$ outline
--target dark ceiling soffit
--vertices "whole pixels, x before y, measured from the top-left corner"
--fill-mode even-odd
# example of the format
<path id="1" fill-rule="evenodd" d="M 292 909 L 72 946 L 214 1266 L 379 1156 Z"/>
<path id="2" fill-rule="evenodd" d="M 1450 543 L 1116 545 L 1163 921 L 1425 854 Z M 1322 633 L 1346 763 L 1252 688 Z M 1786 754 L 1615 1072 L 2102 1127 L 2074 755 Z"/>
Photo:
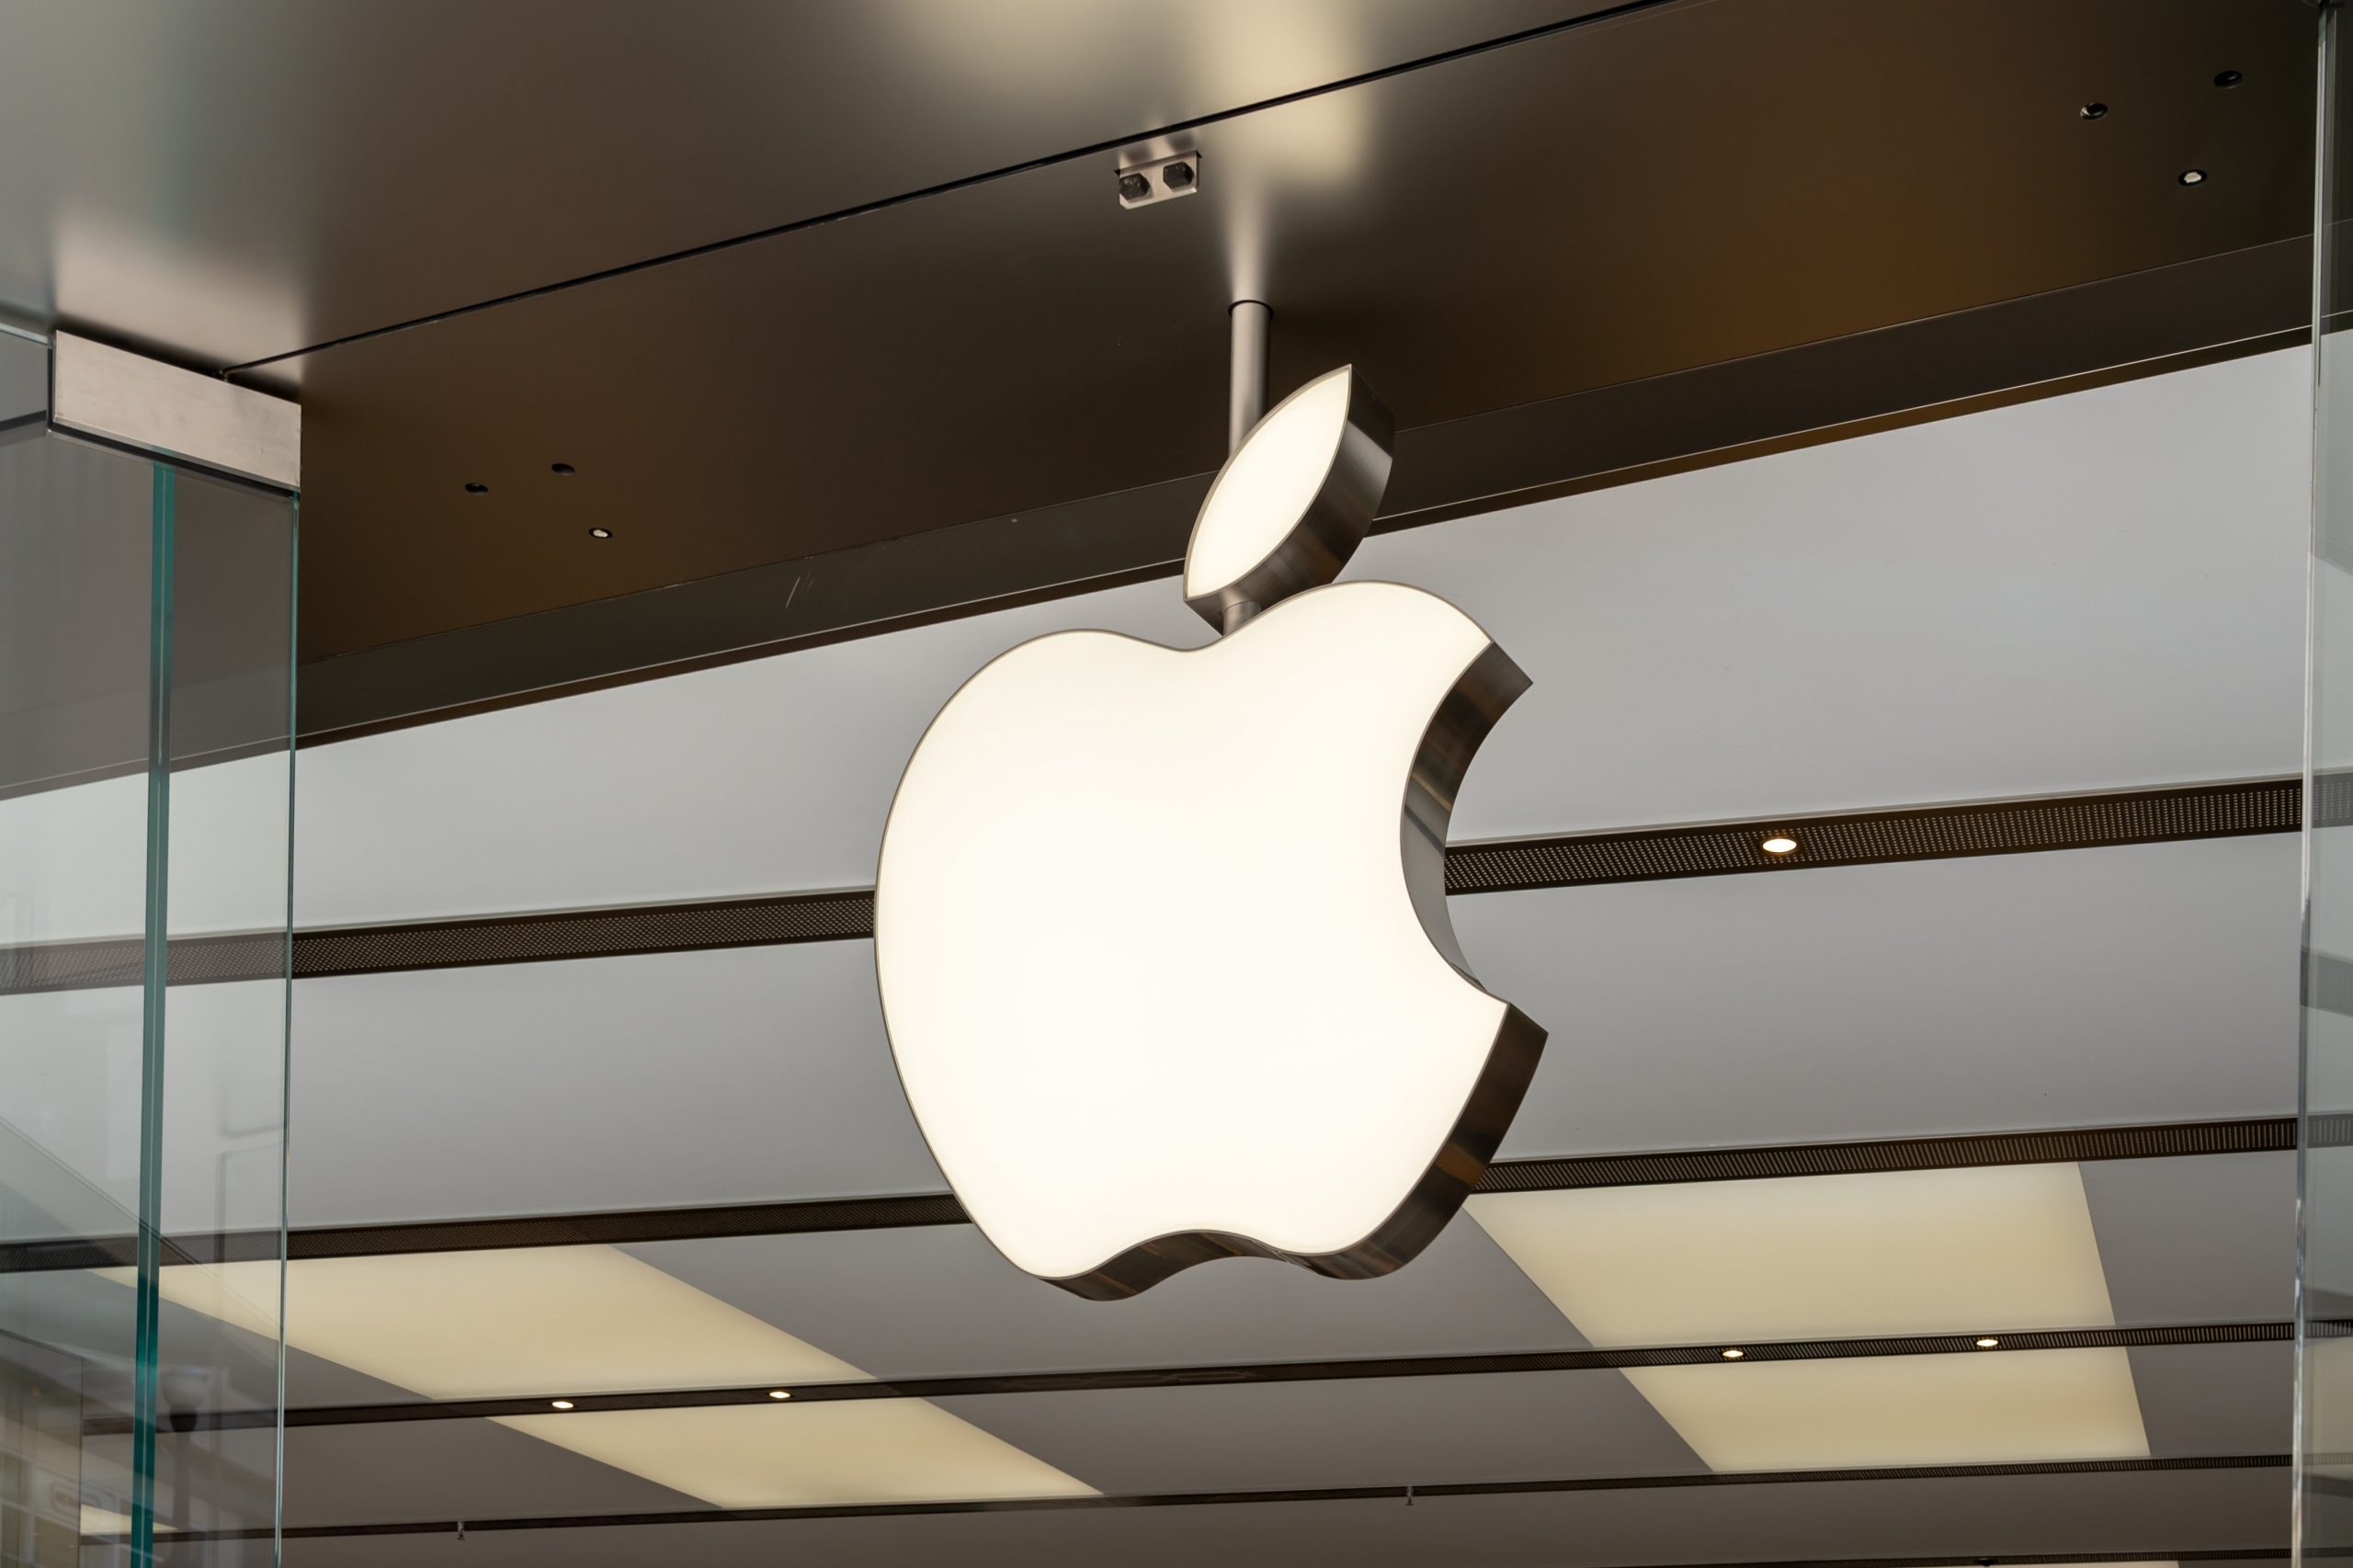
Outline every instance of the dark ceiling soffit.
<path id="1" fill-rule="evenodd" d="M 2297 831 L 2301 822 L 2301 780 L 2274 778 L 1471 843 L 1448 849 L 1447 891 L 1455 895 L 2168 842 Z M 870 937 L 874 903 L 870 890 L 840 890 L 306 930 L 292 937 L 291 976 L 304 979 Z M 144 947 L 134 938 L 0 947 L 0 994 L 137 985 L 143 976 Z M 276 978 L 288 974 L 289 949 L 282 932 L 185 937 L 169 944 L 169 984 L 179 985 Z M 1779 858 L 1764 853 L 1760 844 L 1779 833 L 1794 837 L 1799 848 Z M 2353 793 L 2347 780 L 2331 774 L 2323 780 L 2325 805 Z"/>
<path id="2" fill-rule="evenodd" d="M 2298 1119 L 2278 1117 L 1826 1142 L 1499 1160 L 1490 1165 L 1476 1191 L 1504 1193 L 2088 1161 L 2294 1151 Z M 344 1226 L 187 1234 L 165 1239 L 166 1263 L 176 1265 L 277 1258 L 296 1259 L 582 1244 L 619 1244 L 961 1224 L 968 1219 L 954 1197 L 941 1193 Z M 115 1267 L 132 1260 L 135 1238 L 120 1236 L 22 1242 L 0 1246 L 0 1274 Z M 2308 1140 L 2315 1146 L 2353 1143 L 2353 1115 L 2312 1118 Z"/>
<path id="3" fill-rule="evenodd" d="M 1476 1375 L 1569 1373 L 1630 1368 L 1727 1364 L 1721 1344 L 1108 1369 L 782 1385 L 796 1403 Z M 1980 1346 L 1975 1333 L 1765 1343 L 1739 1342 L 1744 1363 L 2112 1347 L 2131 1348 L 2290 1342 L 2294 1325 L 2279 1322 L 2005 1332 L 1995 1347 Z M 543 1415 L 556 1398 L 567 1399 L 580 1413 L 768 1404 L 779 1383 L 738 1388 L 669 1390 L 587 1394 L 563 1389 L 529 1396 L 288 1408 L 283 1422 L 289 1428 Z M 159 1429 L 177 1433 L 274 1427 L 280 1413 L 267 1408 L 177 1411 L 161 1418 Z M 85 1436 L 119 1436 L 132 1431 L 131 1416 L 106 1415 L 85 1422 Z"/>
<path id="4" fill-rule="evenodd" d="M 1168 138 L 1573 31 L 1602 25 L 1678 4 L 1683 0 L 1622 0 L 1620 4 L 1594 6 L 1556 20 L 1245 104 L 1231 107 L 835 210 L 364 330 L 207 371 L 229 380 L 307 356 L 684 262 L 970 189 L 1055 165 L 1153 145 Z"/>
<path id="5" fill-rule="evenodd" d="M 724 1510 L 709 1509 L 456 1521 L 415 1521 L 285 1528 L 282 1540 L 305 1540 L 538 1530 L 662 1525 L 788 1522 L 817 1519 L 1030 1512 L 1062 1512 L 1302 1503 L 1404 1502 L 1412 1498 L 1472 1498 L 1564 1493 L 1632 1492 L 1837 1483 L 2108 1475 L 2287 1469 L 2292 1460 L 2287 1453 L 2160 1458 L 1546 1479 L 1540 1480 L 908 1503 Z M 274 1539 L 281 1532 L 259 1528 L 175 1532 L 173 1545 Z M 84 1536 L 85 1543 L 115 1542 L 127 1536 Z M 2059 1561 L 2086 1561 L 2099 1554 L 2070 1554 Z"/>
<path id="6" fill-rule="evenodd" d="M 2188 367 L 2303 341 L 2310 335 L 2310 243 L 2297 239 L 1402 432 L 1388 506 L 1376 531 L 1410 527 Z M 299 678 L 300 737 L 313 744 L 1174 574 L 1211 475 L 1198 474 L 1150 486 L 339 655 L 303 665 Z"/>

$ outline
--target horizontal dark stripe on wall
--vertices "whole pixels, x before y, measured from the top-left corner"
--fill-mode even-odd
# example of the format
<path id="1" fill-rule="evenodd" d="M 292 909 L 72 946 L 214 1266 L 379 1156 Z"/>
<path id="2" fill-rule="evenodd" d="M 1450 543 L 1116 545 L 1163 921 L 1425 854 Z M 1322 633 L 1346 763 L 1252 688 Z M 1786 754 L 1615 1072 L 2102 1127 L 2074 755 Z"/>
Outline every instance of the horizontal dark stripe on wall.
<path id="1" fill-rule="evenodd" d="M 2301 781 L 2279 778 L 1470 843 L 1449 848 L 1448 890 L 1456 895 L 2155 843 L 2297 831 L 2300 824 Z M 858 889 L 458 918 L 300 931 L 292 937 L 291 974 L 298 979 L 861 938 L 872 936 L 873 893 Z M 130 938 L 0 949 L 0 993 L 137 985 L 142 973 L 142 945 Z M 170 983 L 188 984 L 275 978 L 288 973 L 289 956 L 282 933 L 187 937 L 170 944 Z M 1767 855 L 1761 844 L 1782 834 L 1798 845 L 1787 855 Z M 2334 777 L 2324 790 L 2324 803 L 2353 789 Z"/>
<path id="2" fill-rule="evenodd" d="M 1064 1512 L 1304 1503 L 1404 1502 L 1409 1499 L 1469 1498 L 1567 1493 L 1609 1493 L 1802 1484 L 2134 1474 L 2287 1469 L 2290 1454 L 2268 1454 L 1545 1479 L 1541 1480 L 932 1502 L 740 1509 L 706 1509 L 453 1521 L 411 1521 L 289 1527 L 281 1533 L 284 1540 L 308 1540 L 497 1532 L 699 1524 L 791 1522 L 803 1520 L 995 1513 Z M 261 1528 L 173 1532 L 174 1549 L 202 1542 L 271 1540 L 278 1532 Z M 111 1543 L 129 1539 L 122 1535 L 85 1536 L 87 1543 Z"/>
<path id="3" fill-rule="evenodd" d="M 2083 1161 L 2292 1151 L 2296 1146 L 2296 1118 L 2276 1117 L 1981 1134 L 1504 1160 L 1491 1164 L 1477 1191 L 1498 1193 Z M 289 1256 L 299 1259 L 429 1252 L 747 1237 L 964 1223 L 967 1217 L 955 1199 L 945 1193 L 295 1229 L 284 1238 Z M 120 1266 L 134 1256 L 131 1236 L 16 1243 L 0 1247 L 0 1273 Z M 278 1256 L 278 1232 L 253 1231 L 167 1237 L 167 1262 L 176 1264 L 262 1259 Z M 2311 1136 L 2315 1144 L 2353 1142 L 2353 1117 L 2313 1119 Z"/>
<path id="4" fill-rule="evenodd" d="M 290 1428 L 544 1415 L 559 1397 L 582 1413 L 769 1404 L 779 1388 L 799 1403 L 1027 1393 L 1051 1393 L 1483 1375 L 1564 1373 L 1631 1368 L 1713 1364 L 1736 1376 L 1739 1365 L 1768 1362 L 2117 1347 L 2129 1348 L 2290 1342 L 2293 1324 L 2279 1322 L 2001 1332 L 1989 1348 L 1973 1333 L 1778 1342 L 1736 1342 L 1742 1357 L 1727 1359 L 1722 1344 L 1084 1370 L 805 1384 L 768 1382 L 747 1387 L 590 1393 L 557 1389 L 529 1396 L 288 1408 L 284 1424 Z M 271 1427 L 278 1422 L 275 1409 L 173 1412 L 160 1420 L 160 1429 L 182 1433 Z M 131 1432 L 131 1417 L 108 1415 L 85 1422 L 85 1435 L 108 1436 Z"/>
<path id="5" fill-rule="evenodd" d="M 1683 827 L 1466 844 L 1449 849 L 1447 870 L 1449 893 L 1547 889 L 1630 881 L 2131 845 L 2297 831 L 2301 824 L 2301 780 L 2277 778 L 2226 783 L 1771 819 Z M 1787 835 L 1798 847 L 1783 855 L 1768 855 L 1760 846 L 1774 835 Z"/>
<path id="6" fill-rule="evenodd" d="M 2154 1158 L 2291 1150 L 2296 1146 L 2296 1119 L 2281 1117 L 1975 1134 L 1496 1161 L 1477 1187 L 1482 1194 L 1748 1179 L 1777 1176 L 1844 1175 L 2134 1158 Z M 2332 1123 L 2318 1131 L 2343 1131 Z"/>

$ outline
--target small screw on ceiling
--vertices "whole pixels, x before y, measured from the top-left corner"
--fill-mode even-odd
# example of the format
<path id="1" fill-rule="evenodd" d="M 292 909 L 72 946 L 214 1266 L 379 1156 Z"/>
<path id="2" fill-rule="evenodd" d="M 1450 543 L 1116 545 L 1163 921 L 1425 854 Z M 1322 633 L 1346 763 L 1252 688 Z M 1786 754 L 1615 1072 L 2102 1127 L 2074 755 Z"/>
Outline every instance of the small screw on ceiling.
<path id="1" fill-rule="evenodd" d="M 2218 74 L 2213 79 L 2213 85 L 2219 88 L 2230 88 L 2240 85 L 2244 79 L 2243 74 L 2236 70 L 2226 70 Z"/>
<path id="2" fill-rule="evenodd" d="M 557 461 L 551 464 L 551 472 L 557 476 L 571 476 L 576 472 L 574 466 L 567 462 Z"/>
<path id="3" fill-rule="evenodd" d="M 2084 105 L 2079 110 L 2079 117 L 2086 120 L 2095 120 L 2104 118 L 2109 112 L 2109 106 L 2100 102 L 2091 102 Z"/>
<path id="4" fill-rule="evenodd" d="M 464 492 L 474 496 L 488 494 L 489 486 L 485 483 L 475 482 L 466 482 L 463 486 Z"/>

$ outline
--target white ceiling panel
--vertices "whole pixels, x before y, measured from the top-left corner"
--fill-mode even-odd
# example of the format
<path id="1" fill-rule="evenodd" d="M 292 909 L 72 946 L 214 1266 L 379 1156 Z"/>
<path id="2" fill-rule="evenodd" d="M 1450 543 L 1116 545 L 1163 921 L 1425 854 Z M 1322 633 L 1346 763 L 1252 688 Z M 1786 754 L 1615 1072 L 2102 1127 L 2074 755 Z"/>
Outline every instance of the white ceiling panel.
<path id="1" fill-rule="evenodd" d="M 2180 1551 L 2285 1545 L 2289 1477 L 2284 1470 L 1942 1481 L 1846 1483 L 1461 1498 L 1236 1506 L 477 1533 L 460 1548 L 447 1539 L 291 1540 L 286 1546 L 288 1568 L 392 1568 L 443 1562 L 460 1550 L 468 1568 L 640 1568 L 648 1562 L 692 1561 L 700 1568 L 771 1568 L 779 1561 L 858 1563 L 863 1568 L 1033 1568 L 1041 1563 L 1117 1562 L 1130 1568 L 1285 1568 L 1343 1563 L 1360 1568 L 1587 1568 L 1600 1564 L 1781 1562 L 1948 1553 L 1961 1556 L 2115 1551 L 2121 1520 L 2134 1540 Z"/>
<path id="2" fill-rule="evenodd" d="M 300 1128 L 290 1199 L 294 1223 L 312 1225 L 492 1214 L 647 1208 L 824 1195 L 942 1190 L 942 1182 L 906 1108 L 881 1030 L 868 942 L 828 943 L 306 981 L 295 988 L 294 1124 Z"/>
<path id="3" fill-rule="evenodd" d="M 2126 1324 L 2285 1321 L 2292 1314 L 2296 1253 L 2296 1154 L 2283 1151 L 2185 1158 L 2089 1162 L 2079 1166 L 2116 1319 Z"/>
<path id="4" fill-rule="evenodd" d="M 1588 1371 L 958 1397 L 938 1402 L 961 1418 L 1114 1493 L 1211 1491 L 1415 1483 L 1421 1484 L 1571 1476 L 1689 1473 L 1704 1468 L 1690 1449 L 1617 1371 Z"/>
<path id="5" fill-rule="evenodd" d="M 564 1413 L 499 1419 L 499 1424 L 727 1509 L 1092 1495 L 1096 1489 L 932 1403 L 916 1399 Z"/>
<path id="6" fill-rule="evenodd" d="M 137 1097 L 142 1028 L 141 993 L 134 987 L 0 994 L 0 1158 L 12 1191 L 46 1210 L 46 1220 L 29 1207 L 15 1210 L 16 1234 L 121 1233 L 131 1228 L 140 1151 Z M 279 981 L 171 986 L 165 1011 L 171 1070 L 165 1077 L 164 1225 L 174 1233 L 273 1226 L 278 1215 L 285 1120 L 286 988 Z"/>
<path id="7" fill-rule="evenodd" d="M 144 923 L 147 780 L 143 772 L 0 799 L 0 941 L 14 943 L 136 936 Z M 174 933 L 276 928 L 286 922 L 288 903 L 287 868 L 290 762 L 283 750 L 233 761 L 176 769 L 172 778 L 168 878 L 170 923 Z"/>
<path id="8" fill-rule="evenodd" d="M 1660 1185 L 1473 1197 L 1470 1212 L 1592 1343 L 1604 1346 L 1680 1345 L 2103 1326 L 2114 1323 L 2090 1213 L 2075 1165 L 2058 1164 Z"/>
<path id="9" fill-rule="evenodd" d="M 1714 1471 L 1764 1471 L 2136 1458 L 2149 1453 L 2129 1358 L 2120 1347 L 1784 1361 L 1745 1361 L 1628 1369 L 1624 1376 Z"/>
<path id="10" fill-rule="evenodd" d="M 1495 635 L 1535 680 L 1472 769 L 1453 825 L 1458 838 L 2292 772 L 2301 765 L 2302 629 L 2308 497 L 2308 356 L 2291 349 L 1381 537 L 1364 547 L 1351 575 L 1406 579 L 1448 595 Z M 962 679 L 1006 646 L 1050 630 L 1094 624 L 1187 646 L 1206 635 L 1169 582 L 1156 582 L 314 748 L 301 757 L 297 916 L 305 925 L 867 883 L 892 786 L 925 722 Z"/>
<path id="11" fill-rule="evenodd" d="M 2294 1446 L 2295 1426 L 2295 1357 L 2292 1344 L 2280 1342 L 2197 1346 L 2141 1347 L 2128 1351 L 2151 1450 L 2162 1454 L 2241 1454 L 2286 1452 Z"/>
<path id="12" fill-rule="evenodd" d="M 286 1342 L 366 1375 L 435 1399 L 497 1398 L 785 1382 L 860 1381 L 859 1369 L 614 1247 L 586 1245 L 339 1257 L 182 1266 L 161 1270 L 157 1287 L 166 1300 L 257 1335 L 269 1335 L 278 1322 L 282 1286 Z M 103 1271 L 128 1286 L 129 1269 Z"/>
<path id="13" fill-rule="evenodd" d="M 1542 1065 L 1502 1152 L 1510 1156 L 2284 1114 L 2295 1107 L 2299 870 L 2295 836 L 2273 836 L 1734 876 L 1454 898 L 1449 906 L 1464 950 L 1482 982 L 1552 1031 Z"/>
<path id="14" fill-rule="evenodd" d="M 697 1498 L 485 1420 L 290 1427 L 285 1436 L 283 1471 L 288 1526 L 575 1515 L 584 1513 L 690 1509 L 699 1506 Z M 265 1430 L 162 1439 L 163 1467 L 168 1471 L 181 1444 L 190 1444 L 192 1454 L 220 1453 L 266 1471 L 275 1433 Z"/>

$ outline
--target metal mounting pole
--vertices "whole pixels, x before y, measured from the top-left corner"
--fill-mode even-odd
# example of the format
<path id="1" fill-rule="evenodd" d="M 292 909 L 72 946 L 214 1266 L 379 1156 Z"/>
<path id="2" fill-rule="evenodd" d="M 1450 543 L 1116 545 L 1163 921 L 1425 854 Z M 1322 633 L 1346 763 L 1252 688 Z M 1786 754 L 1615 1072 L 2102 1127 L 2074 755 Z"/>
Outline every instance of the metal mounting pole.
<path id="1" fill-rule="evenodd" d="M 1268 333 L 1271 315 L 1270 307 L 1262 301 L 1243 300 L 1230 306 L 1231 354 L 1229 401 L 1229 456 L 1238 449 L 1248 433 L 1263 415 L 1266 405 Z"/>
<path id="2" fill-rule="evenodd" d="M 1264 301 L 1243 300 L 1230 305 L 1229 460 L 1266 412 L 1267 350 L 1271 309 Z M 1223 614 L 1222 632 L 1232 633 L 1258 611 L 1258 606 L 1245 602 L 1228 606 Z"/>

